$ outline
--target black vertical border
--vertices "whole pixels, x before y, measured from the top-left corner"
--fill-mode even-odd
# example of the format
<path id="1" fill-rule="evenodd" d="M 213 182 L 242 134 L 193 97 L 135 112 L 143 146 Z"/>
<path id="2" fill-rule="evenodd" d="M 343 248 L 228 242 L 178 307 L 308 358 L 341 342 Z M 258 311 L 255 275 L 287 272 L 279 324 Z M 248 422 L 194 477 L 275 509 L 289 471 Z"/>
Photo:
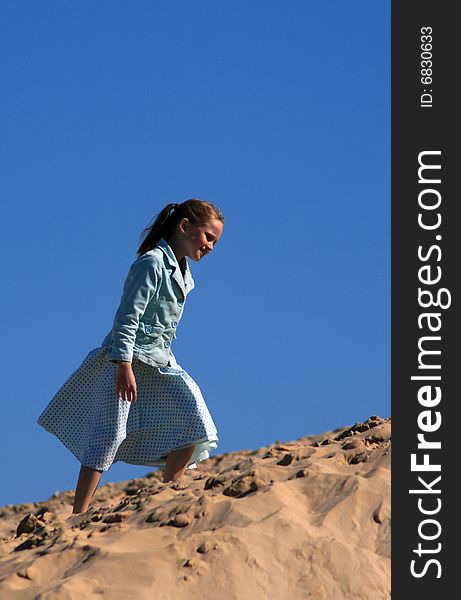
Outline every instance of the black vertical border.
<path id="1" fill-rule="evenodd" d="M 392 341 L 391 345 L 393 441 L 392 474 L 392 600 L 450 598 L 457 594 L 456 565 L 458 561 L 457 536 L 460 529 L 456 511 L 457 505 L 458 453 L 457 428 L 460 398 L 457 376 L 461 371 L 461 355 L 455 318 L 459 318 L 458 299 L 461 228 L 457 219 L 457 208 L 461 201 L 455 182 L 461 167 L 455 164 L 458 152 L 455 143 L 458 127 L 455 90 L 459 77 L 459 34 L 455 13 L 456 3 L 394 0 L 391 5 L 392 127 L 391 135 L 392 245 Z M 411 381 L 413 375 L 429 374 L 428 370 L 418 369 L 418 340 L 429 331 L 418 327 L 418 315 L 428 311 L 441 312 L 441 330 L 431 334 L 441 336 L 441 341 L 432 343 L 432 349 L 440 349 L 442 354 L 432 356 L 432 364 L 441 364 L 441 369 L 430 373 L 441 375 L 441 381 L 432 383 L 441 387 L 442 397 L 438 405 L 431 408 L 433 416 L 439 410 L 442 421 L 439 430 L 426 434 L 426 439 L 441 442 L 441 449 L 417 450 L 420 412 L 429 409 L 418 402 L 418 388 L 432 382 Z M 439 210 L 443 221 L 437 231 L 424 231 L 418 224 L 419 194 L 424 187 L 435 187 L 443 197 L 439 209 L 427 215 L 434 218 Z M 441 155 L 430 160 L 441 165 L 439 186 L 418 183 L 418 153 L 429 150 L 441 150 Z M 421 83 L 421 31 L 423 27 L 432 27 L 432 81 L 429 86 Z M 435 307 L 424 309 L 418 303 L 418 287 L 428 289 L 447 288 L 451 296 L 451 307 L 444 309 Z M 417 531 L 421 521 L 429 518 L 437 519 L 440 524 L 440 536 L 432 541 L 422 539 Z M 411 472 L 410 455 L 417 452 L 420 464 L 426 451 L 431 463 L 442 465 L 440 472 Z M 419 268 L 430 263 L 434 271 L 439 264 L 442 275 L 439 284 L 422 285 L 418 278 Z M 410 494 L 409 489 L 422 489 L 418 475 L 430 483 L 440 475 L 442 479 L 432 487 L 440 490 L 440 494 Z M 432 244 L 439 245 L 442 255 L 438 263 L 435 249 L 426 263 L 418 258 L 418 246 L 422 246 L 424 256 Z M 424 89 L 432 90 L 432 107 L 421 108 L 420 98 Z M 418 507 L 419 497 L 424 509 L 436 508 L 441 503 L 439 513 L 423 516 Z M 414 552 L 420 542 L 425 550 L 441 550 L 419 556 Z M 426 573 L 420 578 L 413 576 L 410 569 L 412 560 L 416 560 L 415 570 Z M 425 525 L 421 531 L 436 536 L 437 526 Z M 440 561 L 441 574 L 435 564 L 425 565 L 431 558 Z"/>

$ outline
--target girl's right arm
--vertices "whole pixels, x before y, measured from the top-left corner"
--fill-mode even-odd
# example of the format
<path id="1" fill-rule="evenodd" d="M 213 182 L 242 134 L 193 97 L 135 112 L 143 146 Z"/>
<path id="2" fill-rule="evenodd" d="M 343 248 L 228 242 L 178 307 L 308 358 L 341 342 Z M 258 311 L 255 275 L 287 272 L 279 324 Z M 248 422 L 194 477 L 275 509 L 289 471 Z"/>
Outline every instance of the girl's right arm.
<path id="1" fill-rule="evenodd" d="M 161 280 L 161 271 L 158 264 L 149 256 L 143 255 L 132 263 L 125 281 L 119 306 L 115 315 L 111 335 L 110 347 L 108 353 L 108 360 L 117 363 L 116 386 L 116 395 L 127 401 L 137 401 L 137 390 L 135 378 L 131 365 L 135 340 L 140 318 L 144 313 L 148 304 L 156 292 Z"/>
<path id="2" fill-rule="evenodd" d="M 123 291 L 119 306 L 115 315 L 111 334 L 110 347 L 107 357 L 113 362 L 120 361 L 132 363 L 135 340 L 140 318 L 144 313 L 148 304 L 157 291 L 161 281 L 161 267 L 151 255 L 143 255 L 132 263 L 124 284 Z"/>
<path id="3" fill-rule="evenodd" d="M 127 401 L 134 402 L 137 400 L 137 387 L 131 363 L 127 361 L 117 361 L 116 388 L 116 395 Z"/>

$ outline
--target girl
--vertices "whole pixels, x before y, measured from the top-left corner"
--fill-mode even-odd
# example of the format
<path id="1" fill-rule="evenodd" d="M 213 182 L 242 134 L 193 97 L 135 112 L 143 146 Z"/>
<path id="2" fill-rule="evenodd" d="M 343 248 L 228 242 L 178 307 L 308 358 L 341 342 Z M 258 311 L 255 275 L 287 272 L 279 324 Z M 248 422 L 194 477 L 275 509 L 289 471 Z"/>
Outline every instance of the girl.
<path id="1" fill-rule="evenodd" d="M 185 300 L 194 283 L 186 257 L 198 262 L 213 250 L 222 233 L 224 219 L 222 213 L 214 204 L 198 199 L 190 199 L 180 204 L 168 204 L 157 216 L 153 224 L 144 230 L 145 236 L 126 277 L 119 306 L 115 315 L 112 328 L 99 347 L 92 350 L 54 396 L 36 422 L 46 430 L 57 436 L 81 463 L 72 513 L 86 512 L 100 480 L 102 472 L 108 470 L 113 462 L 122 461 L 132 464 L 165 467 L 163 483 L 180 478 L 186 469 L 197 468 L 196 462 L 208 459 L 210 451 L 217 447 L 217 431 L 198 385 L 177 362 L 171 350 L 171 343 L 182 315 Z"/>

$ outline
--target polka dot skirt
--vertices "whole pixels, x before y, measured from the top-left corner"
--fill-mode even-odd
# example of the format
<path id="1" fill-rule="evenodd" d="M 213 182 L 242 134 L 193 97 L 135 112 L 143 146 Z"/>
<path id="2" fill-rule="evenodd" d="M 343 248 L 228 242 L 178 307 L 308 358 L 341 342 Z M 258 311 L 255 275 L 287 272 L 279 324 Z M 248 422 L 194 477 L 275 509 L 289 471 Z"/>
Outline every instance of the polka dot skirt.
<path id="1" fill-rule="evenodd" d="M 182 367 L 154 367 L 133 357 L 132 365 L 137 387 L 137 399 L 134 403 L 118 398 L 115 393 L 117 365 L 107 360 L 107 347 L 98 347 L 89 352 L 78 369 L 74 371 L 55 395 L 39 417 L 36 422 L 50 433 L 55 435 L 76 457 L 82 465 L 106 471 L 113 462 L 122 461 L 130 464 L 165 467 L 167 454 L 173 450 L 194 445 L 194 451 L 187 465 L 189 469 L 197 468 L 196 462 L 209 458 L 210 452 L 217 447 L 217 430 L 197 384 Z"/>

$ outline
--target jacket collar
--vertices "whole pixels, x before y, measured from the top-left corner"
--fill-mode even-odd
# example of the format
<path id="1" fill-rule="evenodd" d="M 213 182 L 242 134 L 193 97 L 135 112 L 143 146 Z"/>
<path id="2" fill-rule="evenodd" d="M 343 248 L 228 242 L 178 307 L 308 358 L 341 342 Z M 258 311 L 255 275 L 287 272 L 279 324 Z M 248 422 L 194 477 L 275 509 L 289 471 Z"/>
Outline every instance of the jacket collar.
<path id="1" fill-rule="evenodd" d="M 157 245 L 163 252 L 169 264 L 173 270 L 171 277 L 177 282 L 185 297 L 195 286 L 187 259 L 185 259 L 186 269 L 183 277 L 179 263 L 171 247 L 163 237 L 157 242 Z"/>

